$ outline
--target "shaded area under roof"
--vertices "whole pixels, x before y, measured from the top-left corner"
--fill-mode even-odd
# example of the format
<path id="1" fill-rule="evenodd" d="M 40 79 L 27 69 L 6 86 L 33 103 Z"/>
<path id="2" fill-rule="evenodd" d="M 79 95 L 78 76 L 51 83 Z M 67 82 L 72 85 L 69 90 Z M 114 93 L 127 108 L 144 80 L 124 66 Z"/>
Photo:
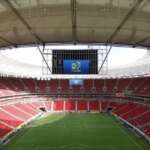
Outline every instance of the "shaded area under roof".
<path id="1" fill-rule="evenodd" d="M 34 44 L 37 43 L 43 44 L 48 43 L 108 43 L 128 45 L 150 47 L 150 0 L 91 0 L 28 0 L 1 0 L 0 3 L 0 47 L 16 47 L 20 45 Z"/>

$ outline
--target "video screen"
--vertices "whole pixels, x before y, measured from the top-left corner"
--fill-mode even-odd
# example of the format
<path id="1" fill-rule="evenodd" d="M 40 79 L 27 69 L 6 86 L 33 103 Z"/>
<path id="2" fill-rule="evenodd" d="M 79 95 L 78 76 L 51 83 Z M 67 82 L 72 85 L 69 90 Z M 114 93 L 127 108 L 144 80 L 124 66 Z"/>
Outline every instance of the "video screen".
<path id="1" fill-rule="evenodd" d="M 89 67 L 90 61 L 88 60 L 64 60 L 63 63 L 63 70 L 64 68 L 63 73 L 66 74 L 89 74 Z"/>
<path id="2" fill-rule="evenodd" d="M 70 75 L 74 74 L 78 75 L 77 74 L 81 75 L 82 74 L 97 74 L 98 72 L 98 54 L 97 50 L 53 50 L 52 53 L 52 74 L 66 74 Z"/>
<path id="3" fill-rule="evenodd" d="M 69 80 L 69 85 L 72 86 L 82 86 L 83 84 L 83 80 L 79 79 L 73 79 Z"/>

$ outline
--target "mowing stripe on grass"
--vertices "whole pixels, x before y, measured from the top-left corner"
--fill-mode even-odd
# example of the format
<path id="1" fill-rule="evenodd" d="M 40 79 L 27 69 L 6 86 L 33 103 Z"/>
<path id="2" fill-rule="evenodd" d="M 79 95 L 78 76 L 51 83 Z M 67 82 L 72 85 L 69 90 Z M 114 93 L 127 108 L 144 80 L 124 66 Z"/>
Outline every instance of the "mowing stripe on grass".
<path id="1" fill-rule="evenodd" d="M 63 114 L 51 114 L 46 117 L 45 116 L 39 120 L 33 122 L 34 128 L 32 124 L 27 128 L 27 132 L 17 137 L 9 144 L 3 150 L 150 150 L 150 144 L 146 143 L 143 139 L 139 139 L 135 136 L 132 137 L 131 133 L 122 127 L 119 122 L 117 123 L 114 117 L 104 113 L 100 114 L 92 114 L 88 113 L 80 114 L 76 113 L 68 114 L 61 113 Z M 140 142 L 138 144 L 136 140 Z M 121 131 L 124 129 L 126 131 Z"/>
<path id="2" fill-rule="evenodd" d="M 55 146 L 41 146 L 43 147 L 40 146 L 35 149 L 36 150 L 67 150 L 65 149 L 70 150 L 82 150 L 83 148 L 89 150 L 116 150 L 116 148 L 111 146 L 92 146 L 80 144 L 76 145 L 71 144 L 73 145 L 69 145 Z"/>

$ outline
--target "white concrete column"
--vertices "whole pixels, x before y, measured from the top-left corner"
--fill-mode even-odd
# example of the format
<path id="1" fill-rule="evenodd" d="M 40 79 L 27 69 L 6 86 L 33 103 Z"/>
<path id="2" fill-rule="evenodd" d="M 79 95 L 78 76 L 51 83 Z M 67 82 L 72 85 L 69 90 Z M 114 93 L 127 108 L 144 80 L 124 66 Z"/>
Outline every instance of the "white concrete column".
<path id="1" fill-rule="evenodd" d="M 99 100 L 99 111 L 102 112 L 101 100 L 100 102 Z"/>
<path id="2" fill-rule="evenodd" d="M 78 109 L 78 101 L 75 101 L 75 110 L 77 113 Z"/>
<path id="3" fill-rule="evenodd" d="M 63 107 L 63 111 L 66 111 L 66 100 L 64 100 Z"/>
<path id="4" fill-rule="evenodd" d="M 53 113 L 54 109 L 54 101 L 52 101 L 51 104 L 51 110 Z"/>
<path id="5" fill-rule="evenodd" d="M 87 111 L 90 111 L 90 103 L 91 102 L 87 101 Z"/>

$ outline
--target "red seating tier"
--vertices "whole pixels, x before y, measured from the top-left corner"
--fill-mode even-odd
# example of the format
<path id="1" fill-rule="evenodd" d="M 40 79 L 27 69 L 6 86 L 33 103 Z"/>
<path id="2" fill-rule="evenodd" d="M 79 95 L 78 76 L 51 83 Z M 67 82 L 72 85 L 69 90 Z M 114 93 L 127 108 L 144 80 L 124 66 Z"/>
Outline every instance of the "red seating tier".
<path id="1" fill-rule="evenodd" d="M 85 111 L 96 111 L 98 112 L 102 110 L 102 111 L 106 111 L 109 107 L 113 109 L 113 113 L 118 115 L 119 116 L 132 124 L 138 128 L 142 130 L 148 135 L 150 135 L 150 131 L 149 127 L 150 123 L 150 109 L 140 104 L 128 102 L 121 103 L 105 100 L 101 101 L 95 100 L 88 100 L 82 99 L 78 100 L 66 99 L 65 100 L 61 99 L 57 99 L 54 101 L 50 101 L 51 99 L 49 100 L 47 99 L 43 101 L 36 101 L 25 103 L 18 102 L 13 104 L 13 103 L 1 106 L 0 107 L 0 138 L 1 138 L 12 130 L 17 127 L 36 116 L 40 111 L 39 108 L 44 107 L 48 110 L 51 111 Z"/>
<path id="2" fill-rule="evenodd" d="M 54 101 L 53 106 L 53 110 L 57 111 L 61 111 L 64 110 L 64 101 L 60 100 L 56 101 Z"/>
<path id="3" fill-rule="evenodd" d="M 70 86 L 69 84 L 69 80 L 67 79 L 54 80 L 54 79 L 48 81 L 33 79 L 17 78 L 9 77 L 11 78 L 0 77 L 0 96 L 4 96 L 19 95 L 21 90 L 27 93 L 36 93 L 38 92 L 43 94 L 48 92 L 55 93 L 56 95 L 57 92 L 64 93 L 70 92 L 72 88 L 72 92 L 76 93 L 81 92 L 81 88 L 85 92 L 91 92 L 93 88 L 97 93 L 101 92 L 110 93 L 117 92 L 121 92 L 121 93 L 125 91 L 131 93 L 139 95 L 150 95 L 150 85 L 149 87 L 150 81 L 150 77 L 129 78 L 125 79 L 93 79 L 95 80 L 89 79 L 85 79 L 83 82 L 83 86 Z"/>
<path id="4" fill-rule="evenodd" d="M 87 101 L 77 101 L 77 110 L 81 110 L 79 111 L 85 110 L 83 111 L 87 110 Z"/>
<path id="5" fill-rule="evenodd" d="M 66 100 L 68 101 L 65 101 L 65 109 L 68 111 L 74 111 L 75 109 L 75 101 L 70 100 Z"/>
<path id="6" fill-rule="evenodd" d="M 6 135 L 11 131 L 12 131 L 12 128 L 11 128 L 0 122 L 0 138 L 2 138 Z"/>

